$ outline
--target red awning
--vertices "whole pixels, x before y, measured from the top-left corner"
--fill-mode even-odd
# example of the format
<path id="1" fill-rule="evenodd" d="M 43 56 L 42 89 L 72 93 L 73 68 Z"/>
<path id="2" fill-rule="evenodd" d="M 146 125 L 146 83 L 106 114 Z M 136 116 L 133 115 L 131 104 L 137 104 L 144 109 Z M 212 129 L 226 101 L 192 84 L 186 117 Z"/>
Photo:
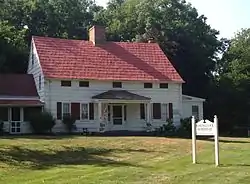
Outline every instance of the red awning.
<path id="1" fill-rule="evenodd" d="M 4 100 L 0 100 L 0 107 L 1 105 L 14 106 L 43 106 L 43 103 L 39 100 L 12 100 L 6 99 Z"/>

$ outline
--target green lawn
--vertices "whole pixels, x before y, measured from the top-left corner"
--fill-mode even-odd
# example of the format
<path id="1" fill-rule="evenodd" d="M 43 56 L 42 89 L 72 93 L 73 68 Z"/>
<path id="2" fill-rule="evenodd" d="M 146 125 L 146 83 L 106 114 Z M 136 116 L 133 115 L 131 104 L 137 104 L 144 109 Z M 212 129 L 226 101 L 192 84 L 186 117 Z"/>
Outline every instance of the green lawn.
<path id="1" fill-rule="evenodd" d="M 198 160 L 199 164 L 193 165 L 191 159 L 191 140 L 147 137 L 79 137 L 10 137 L 0 138 L 0 183 L 7 184 L 39 184 L 43 183 L 50 184 L 75 184 L 79 183 L 86 184 L 118 184 L 122 183 L 141 184 L 197 184 L 239 184 L 249 183 L 250 179 L 250 140 L 241 138 L 223 138 L 220 145 L 221 161 L 221 167 L 217 168 L 214 165 L 214 151 L 213 142 L 207 141 L 198 141 Z"/>

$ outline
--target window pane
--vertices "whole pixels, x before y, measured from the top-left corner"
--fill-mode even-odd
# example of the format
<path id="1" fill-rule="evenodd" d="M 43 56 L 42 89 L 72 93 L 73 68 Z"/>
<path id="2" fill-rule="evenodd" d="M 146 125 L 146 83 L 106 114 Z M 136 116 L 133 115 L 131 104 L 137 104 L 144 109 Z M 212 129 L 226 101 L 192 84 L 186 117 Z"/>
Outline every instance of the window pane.
<path id="1" fill-rule="evenodd" d="M 192 116 L 195 116 L 195 118 L 199 119 L 199 108 L 196 104 L 195 106 L 192 106 Z"/>
<path id="2" fill-rule="evenodd" d="M 20 121 L 20 108 L 18 107 L 13 107 L 11 108 L 12 112 L 11 110 L 12 117 L 12 121 Z"/>
<path id="3" fill-rule="evenodd" d="M 159 103 L 154 103 L 153 106 L 153 119 L 161 119 L 161 104 Z"/>
<path id="4" fill-rule="evenodd" d="M 81 119 L 88 119 L 88 104 L 82 104 L 82 106 L 81 111 L 82 109 L 81 115 Z"/>
<path id="5" fill-rule="evenodd" d="M 20 133 L 20 128 L 16 128 L 16 132 L 19 133 Z"/>
<path id="6" fill-rule="evenodd" d="M 15 128 L 11 128 L 11 132 L 15 133 L 14 132 L 17 130 Z"/>
<path id="7" fill-rule="evenodd" d="M 152 83 L 144 83 L 144 88 L 152 88 L 153 84 L 152 86 Z"/>
<path id="8" fill-rule="evenodd" d="M 70 104 L 68 103 L 63 103 L 63 113 L 70 113 Z"/>
<path id="9" fill-rule="evenodd" d="M 7 121 L 8 121 L 8 107 L 0 107 L 0 120 Z"/>
<path id="10" fill-rule="evenodd" d="M 140 119 L 143 119 L 144 121 L 145 117 L 145 106 L 142 102 L 140 105 Z"/>
<path id="11" fill-rule="evenodd" d="M 113 88 L 122 88 L 122 83 L 120 82 L 113 82 Z"/>
<path id="12" fill-rule="evenodd" d="M 89 81 L 79 81 L 79 87 L 89 87 Z"/>
<path id="13" fill-rule="evenodd" d="M 160 83 L 160 88 L 168 88 L 168 83 Z"/>
<path id="14" fill-rule="evenodd" d="M 66 86 L 70 87 L 71 85 L 71 81 L 61 81 L 61 86 Z"/>

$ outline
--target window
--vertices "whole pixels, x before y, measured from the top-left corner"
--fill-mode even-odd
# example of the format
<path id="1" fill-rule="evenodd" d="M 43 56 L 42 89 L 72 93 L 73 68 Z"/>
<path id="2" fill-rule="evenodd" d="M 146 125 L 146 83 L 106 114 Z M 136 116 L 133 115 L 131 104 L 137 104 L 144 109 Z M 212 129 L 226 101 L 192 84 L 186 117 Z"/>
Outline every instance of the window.
<path id="1" fill-rule="evenodd" d="M 39 75 L 39 90 L 41 90 L 41 75 Z"/>
<path id="2" fill-rule="evenodd" d="M 89 87 L 89 81 L 79 81 L 79 87 Z"/>
<path id="3" fill-rule="evenodd" d="M 8 107 L 0 107 L 0 120 L 4 121 L 8 121 Z"/>
<path id="4" fill-rule="evenodd" d="M 197 119 L 199 119 L 199 107 L 197 105 L 193 105 L 192 108 L 192 116 L 193 116 Z"/>
<path id="5" fill-rule="evenodd" d="M 122 88 L 122 83 L 120 82 L 113 82 L 113 88 Z"/>
<path id="6" fill-rule="evenodd" d="M 146 120 L 145 119 L 145 104 L 141 103 L 140 106 L 140 119 Z"/>
<path id="7" fill-rule="evenodd" d="M 168 87 L 168 83 L 160 83 L 159 87 L 162 88 L 163 88 L 167 89 Z"/>
<path id="8" fill-rule="evenodd" d="M 70 87 L 71 85 L 71 81 L 61 81 L 61 86 Z"/>
<path id="9" fill-rule="evenodd" d="M 21 122 L 11 122 L 11 131 L 10 129 L 11 133 L 12 133 L 16 134 L 21 133 Z"/>
<path id="10" fill-rule="evenodd" d="M 153 103 L 153 119 L 161 119 L 161 104 L 159 103 Z"/>
<path id="11" fill-rule="evenodd" d="M 168 118 L 168 104 L 164 103 L 162 104 L 161 105 L 161 116 L 162 120 L 166 121 Z"/>
<path id="12" fill-rule="evenodd" d="M 70 114 L 70 103 L 62 103 L 62 113 L 63 117 L 71 115 Z"/>
<path id="13" fill-rule="evenodd" d="M 128 120 L 127 119 L 127 107 L 128 106 L 124 105 L 124 121 Z"/>
<path id="14" fill-rule="evenodd" d="M 152 83 L 144 83 L 144 88 L 152 88 L 153 87 Z"/>
<path id="15" fill-rule="evenodd" d="M 84 120 L 88 120 L 89 118 L 89 104 L 81 104 L 81 119 Z"/>

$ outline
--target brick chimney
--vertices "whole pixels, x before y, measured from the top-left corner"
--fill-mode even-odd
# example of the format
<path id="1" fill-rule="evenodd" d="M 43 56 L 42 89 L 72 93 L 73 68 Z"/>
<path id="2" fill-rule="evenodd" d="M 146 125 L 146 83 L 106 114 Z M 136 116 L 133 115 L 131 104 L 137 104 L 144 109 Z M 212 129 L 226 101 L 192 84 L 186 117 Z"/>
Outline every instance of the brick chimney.
<path id="1" fill-rule="evenodd" d="M 105 27 L 101 26 L 93 25 L 95 26 L 92 26 L 89 30 L 89 41 L 90 41 L 95 45 L 102 44 L 106 42 L 105 29 Z"/>

